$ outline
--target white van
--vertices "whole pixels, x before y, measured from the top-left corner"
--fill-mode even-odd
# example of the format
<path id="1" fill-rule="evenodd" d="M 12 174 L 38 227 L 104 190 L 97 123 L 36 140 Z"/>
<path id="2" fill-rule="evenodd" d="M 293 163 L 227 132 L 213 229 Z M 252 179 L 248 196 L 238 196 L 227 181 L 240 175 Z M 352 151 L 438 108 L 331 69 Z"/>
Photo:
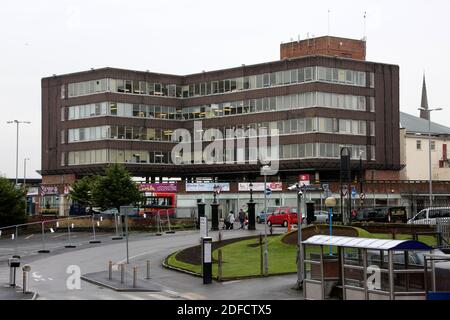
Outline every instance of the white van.
<path id="1" fill-rule="evenodd" d="M 412 218 L 407 222 L 410 224 L 428 224 L 432 225 L 436 224 L 436 219 L 444 219 L 449 221 L 450 223 L 450 207 L 434 207 L 432 208 L 427 208 L 422 210 L 418 213 Z"/>

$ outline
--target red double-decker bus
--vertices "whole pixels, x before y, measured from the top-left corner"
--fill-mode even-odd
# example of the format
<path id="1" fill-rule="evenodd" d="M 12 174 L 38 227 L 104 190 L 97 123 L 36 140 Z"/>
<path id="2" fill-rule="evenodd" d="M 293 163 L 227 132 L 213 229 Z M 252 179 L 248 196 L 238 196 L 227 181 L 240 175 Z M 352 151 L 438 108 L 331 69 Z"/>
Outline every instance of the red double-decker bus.
<path id="1" fill-rule="evenodd" d="M 158 212 L 162 215 L 168 214 L 173 216 L 175 212 L 176 202 L 176 193 L 161 193 L 157 192 L 155 193 L 146 193 L 145 198 L 145 202 L 141 204 L 140 213 L 141 215 L 146 214 L 157 214 Z"/>

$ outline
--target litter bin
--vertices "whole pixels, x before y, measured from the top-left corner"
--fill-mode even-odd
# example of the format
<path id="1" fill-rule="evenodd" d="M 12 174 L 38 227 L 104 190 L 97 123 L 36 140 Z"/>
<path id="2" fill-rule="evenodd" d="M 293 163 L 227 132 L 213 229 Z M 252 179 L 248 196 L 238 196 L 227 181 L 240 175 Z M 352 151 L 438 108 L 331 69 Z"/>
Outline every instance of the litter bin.
<path id="1" fill-rule="evenodd" d="M 9 281 L 10 286 L 15 287 L 16 285 L 16 268 L 20 267 L 20 259 L 18 258 L 9 258 L 8 261 L 8 265 L 10 268 L 10 283 Z"/>

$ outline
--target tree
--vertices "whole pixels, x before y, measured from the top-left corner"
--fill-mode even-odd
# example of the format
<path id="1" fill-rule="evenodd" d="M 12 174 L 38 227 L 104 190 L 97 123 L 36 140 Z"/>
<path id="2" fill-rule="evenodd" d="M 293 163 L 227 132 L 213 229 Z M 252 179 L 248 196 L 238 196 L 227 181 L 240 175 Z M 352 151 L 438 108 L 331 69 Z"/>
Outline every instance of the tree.
<path id="1" fill-rule="evenodd" d="M 92 206 L 94 206 L 93 194 L 93 190 L 96 183 L 99 178 L 98 176 L 86 176 L 78 180 L 72 185 L 72 189 L 70 193 L 71 198 L 77 202 L 82 208 L 88 207 L 92 210 Z"/>
<path id="2" fill-rule="evenodd" d="M 132 179 L 128 171 L 120 164 L 111 164 L 106 170 L 106 176 L 99 177 L 93 187 L 92 194 L 94 203 L 104 209 L 115 208 L 120 212 L 120 206 L 131 205 L 142 200 L 142 195 L 138 188 L 136 183 Z"/>
<path id="3" fill-rule="evenodd" d="M 0 176 L 0 226 L 6 226 L 23 223 L 27 220 L 25 212 L 25 191 L 15 188 L 14 184 L 7 179 Z"/>

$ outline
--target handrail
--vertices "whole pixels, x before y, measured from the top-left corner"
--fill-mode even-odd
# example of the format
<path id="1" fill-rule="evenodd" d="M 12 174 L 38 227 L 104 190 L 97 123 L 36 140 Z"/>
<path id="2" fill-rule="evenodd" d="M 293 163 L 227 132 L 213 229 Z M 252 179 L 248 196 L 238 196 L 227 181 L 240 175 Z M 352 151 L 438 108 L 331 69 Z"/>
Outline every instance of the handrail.
<path id="1" fill-rule="evenodd" d="M 65 220 L 68 218 L 75 219 L 79 218 L 83 218 L 92 217 L 92 215 L 87 215 L 85 216 L 69 216 L 62 218 L 46 220 L 28 223 L 13 225 L 4 227 L 0 227 L 0 230 L 8 229 L 13 228 L 24 226 L 32 225 L 37 224 L 41 224 L 49 222 L 53 222 L 61 220 Z"/>

